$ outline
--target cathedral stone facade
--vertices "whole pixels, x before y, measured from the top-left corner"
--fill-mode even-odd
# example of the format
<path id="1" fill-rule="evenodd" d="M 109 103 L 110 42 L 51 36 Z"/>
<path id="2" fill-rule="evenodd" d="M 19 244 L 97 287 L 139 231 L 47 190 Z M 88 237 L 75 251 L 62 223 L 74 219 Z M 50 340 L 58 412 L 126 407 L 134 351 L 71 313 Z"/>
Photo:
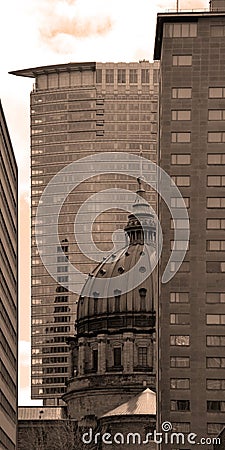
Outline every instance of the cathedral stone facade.
<path id="1" fill-rule="evenodd" d="M 67 391 L 63 398 L 67 405 L 68 417 L 77 420 L 80 427 L 86 434 L 87 441 L 89 430 L 100 430 L 100 436 L 105 430 L 111 434 L 115 433 L 118 439 L 132 432 L 130 439 L 140 439 L 134 436 L 135 431 L 141 433 L 143 441 L 147 432 L 153 432 L 155 425 L 156 404 L 155 399 L 156 382 L 155 325 L 156 319 L 155 315 L 157 292 L 157 271 L 154 267 L 156 263 L 156 226 L 154 218 L 154 214 L 146 200 L 146 194 L 139 179 L 139 187 L 133 209 L 133 213 L 129 215 L 125 230 L 127 238 L 127 246 L 101 262 L 89 276 L 85 284 L 79 299 L 76 327 L 76 336 L 69 341 L 71 352 L 71 377 L 68 382 Z M 149 446 L 145 444 L 143 448 L 154 448 L 153 443 L 149 441 Z M 135 271 L 131 283 L 130 274 L 133 267 Z M 101 448 L 106 448 L 101 440 Z M 114 448 L 120 448 L 116 442 Z M 141 402 L 139 395 L 144 395 Z M 145 272 L 151 274 L 146 277 Z M 128 287 L 136 285 L 132 289 Z M 139 442 L 138 448 L 142 448 Z M 134 406 L 140 404 L 139 408 Z"/>

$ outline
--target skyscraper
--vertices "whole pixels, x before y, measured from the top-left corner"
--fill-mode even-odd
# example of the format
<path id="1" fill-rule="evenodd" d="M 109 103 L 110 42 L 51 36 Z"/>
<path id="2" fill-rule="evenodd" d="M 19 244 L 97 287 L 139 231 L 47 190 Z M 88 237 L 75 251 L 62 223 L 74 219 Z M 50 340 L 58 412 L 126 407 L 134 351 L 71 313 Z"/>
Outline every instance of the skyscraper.
<path id="1" fill-rule="evenodd" d="M 1 280 L 0 287 L 0 362 L 0 447 L 9 450 L 16 449 L 17 400 L 17 244 L 17 179 L 17 166 L 2 106 L 0 101 L 0 122 L 1 126 L 0 135 L 1 164 L 0 169 L 1 190 L 0 203 L 1 211 L 0 234 L 0 250 L 1 256 L 0 279 Z"/>
<path id="2" fill-rule="evenodd" d="M 225 385 L 224 369 L 225 365 L 225 335 L 224 331 L 225 319 L 225 198 L 224 194 L 225 176 L 225 1 L 211 1 L 211 12 L 172 13 L 158 14 L 155 45 L 155 60 L 160 60 L 160 107 L 159 128 L 160 140 L 158 157 L 160 166 L 169 173 L 181 191 L 190 215 L 190 241 L 186 256 L 178 272 L 169 283 L 162 285 L 159 301 L 159 320 L 158 416 L 159 425 L 168 420 L 172 423 L 174 431 L 198 433 L 198 438 L 217 435 L 225 422 L 225 402 L 223 396 Z M 174 247 L 178 250 L 184 249 L 186 242 L 174 241 L 173 229 L 174 223 L 165 204 L 161 200 L 159 206 L 163 231 L 168 237 L 164 243 L 161 264 L 161 275 Z M 186 228 L 186 222 L 176 218 L 176 226 L 180 229 Z M 181 207 L 179 200 L 171 198 L 171 206 Z M 174 448 L 167 445 L 162 445 L 162 449 Z M 173 264 L 169 270 L 174 271 Z M 212 447 L 205 445 L 204 449 Z"/>
<path id="3" fill-rule="evenodd" d="M 57 267 L 57 281 L 53 280 L 43 265 L 36 245 L 35 234 L 35 226 L 40 226 L 40 232 L 42 223 L 37 223 L 35 218 L 38 204 L 44 189 L 55 174 L 68 164 L 82 157 L 101 152 L 127 152 L 139 154 L 141 145 L 143 157 L 156 161 L 157 108 L 158 94 L 158 62 L 150 63 L 144 60 L 137 63 L 73 63 L 33 68 L 11 72 L 16 75 L 35 78 L 35 85 L 31 97 L 31 140 L 32 232 L 32 398 L 43 398 L 46 405 L 60 404 L 60 398 L 65 391 L 65 382 L 68 378 L 69 368 L 69 356 L 65 338 L 74 334 L 74 323 L 76 315 L 76 296 L 68 290 L 69 280 L 67 262 L 70 261 L 85 273 L 89 273 L 97 262 L 83 255 L 74 239 L 74 217 L 85 200 L 96 192 L 112 187 L 122 188 L 135 191 L 135 180 L 128 176 L 121 179 L 120 175 L 97 175 L 79 185 L 66 199 L 60 213 L 59 228 L 60 246 L 55 243 L 55 263 Z M 126 215 L 117 209 L 113 208 L 96 218 L 93 228 L 93 239 L 101 250 L 109 250 L 112 233 L 120 224 L 122 229 Z M 78 240 L 82 241 L 86 226 L 90 219 L 88 215 Z M 155 195 L 153 191 L 149 194 L 150 202 L 155 205 Z M 56 193 L 53 198 L 53 203 L 57 204 L 62 200 Z M 43 245 L 48 245 L 48 236 L 42 236 Z M 70 182 L 69 178 L 65 176 L 63 183 Z"/>

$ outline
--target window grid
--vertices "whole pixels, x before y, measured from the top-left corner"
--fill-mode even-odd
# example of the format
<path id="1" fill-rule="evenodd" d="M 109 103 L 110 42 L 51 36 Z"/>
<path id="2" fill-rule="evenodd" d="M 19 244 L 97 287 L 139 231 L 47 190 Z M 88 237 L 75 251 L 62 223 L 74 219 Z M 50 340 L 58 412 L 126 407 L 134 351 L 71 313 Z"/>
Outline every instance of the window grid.
<path id="1" fill-rule="evenodd" d="M 220 37 L 225 36 L 225 26 L 223 25 L 212 25 L 210 28 L 210 35 L 213 37 Z"/>
<path id="2" fill-rule="evenodd" d="M 171 203 L 170 201 L 171 207 L 179 208 L 183 208 L 185 205 L 187 209 L 188 208 L 190 207 L 190 197 L 181 197 L 183 198 L 177 197 L 171 197 Z"/>
<path id="3" fill-rule="evenodd" d="M 177 186 L 181 186 L 186 187 L 190 186 L 190 176 L 172 176 L 172 179 Z"/>
<path id="4" fill-rule="evenodd" d="M 138 80 L 138 76 L 137 69 L 130 69 L 129 72 L 129 83 L 137 84 Z"/>
<path id="5" fill-rule="evenodd" d="M 147 367 L 148 363 L 147 365 L 147 347 L 138 347 L 138 365 L 145 367 Z"/>
<path id="6" fill-rule="evenodd" d="M 190 379 L 188 378 L 171 378 L 170 381 L 170 388 L 173 389 L 190 389 Z"/>
<path id="7" fill-rule="evenodd" d="M 187 121 L 191 120 L 191 110 L 172 110 L 171 113 L 171 120 L 174 121 Z"/>
<path id="8" fill-rule="evenodd" d="M 171 404 L 170 402 L 171 407 L 171 411 L 189 411 L 190 409 L 190 400 L 171 400 Z"/>
<path id="9" fill-rule="evenodd" d="M 215 175 L 211 175 L 207 176 L 207 186 L 210 187 L 220 187 L 225 186 L 225 176 Z"/>
<path id="10" fill-rule="evenodd" d="M 206 243 L 206 247 L 207 251 L 225 251 L 225 240 L 208 240 Z"/>
<path id="11" fill-rule="evenodd" d="M 171 224 L 170 228 L 172 229 L 176 228 L 177 229 L 189 229 L 189 220 L 187 219 L 172 219 L 171 217 Z M 179 240 L 178 242 L 180 242 Z"/>
<path id="12" fill-rule="evenodd" d="M 177 38 L 182 37 L 196 37 L 197 35 L 197 23 L 189 22 L 191 23 L 176 23 L 166 24 L 166 36 L 169 37 Z"/>
<path id="13" fill-rule="evenodd" d="M 225 292 L 207 292 L 206 295 L 206 303 L 225 303 Z"/>
<path id="14" fill-rule="evenodd" d="M 225 98 L 225 87 L 210 87 L 209 90 L 209 98 Z"/>
<path id="15" fill-rule="evenodd" d="M 186 368 L 190 367 L 190 358 L 188 357 L 175 357 L 171 356 L 170 359 L 170 367 L 173 368 Z M 225 357 L 224 359 L 224 365 L 225 363 Z"/>
<path id="16" fill-rule="evenodd" d="M 225 132 L 221 132 L 217 131 L 219 132 L 208 132 L 208 142 L 211 143 L 224 143 L 225 141 Z"/>
<path id="17" fill-rule="evenodd" d="M 106 84 L 113 84 L 114 82 L 114 69 L 106 69 Z"/>
<path id="18" fill-rule="evenodd" d="M 117 78 L 118 83 L 121 84 L 125 84 L 126 82 L 126 70 L 124 69 L 118 69 Z"/>
<path id="19" fill-rule="evenodd" d="M 189 303 L 189 293 L 187 292 L 171 292 L 170 295 L 170 302 L 173 303 Z"/>
<path id="20" fill-rule="evenodd" d="M 171 142 L 174 143 L 190 143 L 191 141 L 191 133 L 189 132 L 172 132 L 171 135 Z"/>
<path id="21" fill-rule="evenodd" d="M 208 346 L 217 347 L 224 347 L 225 345 L 225 335 L 208 335 L 206 338 L 207 347 Z"/>
<path id="22" fill-rule="evenodd" d="M 149 76 L 149 69 L 141 69 L 141 83 L 144 84 L 149 84 L 150 77 Z"/>
<path id="23" fill-rule="evenodd" d="M 172 88 L 172 98 L 175 99 L 185 99 L 189 98 L 189 100 L 192 96 L 192 90 L 191 86 L 190 88 L 186 87 L 188 88 Z"/>
<path id="24" fill-rule="evenodd" d="M 175 66 L 191 66 L 192 64 L 192 55 L 173 55 L 172 60 L 172 65 Z"/>
<path id="25" fill-rule="evenodd" d="M 171 154 L 171 164 L 174 165 L 189 165 L 191 162 L 191 158 L 190 154 Z"/>
<path id="26" fill-rule="evenodd" d="M 207 163 L 210 165 L 224 165 L 225 163 L 225 154 L 223 154 L 219 153 L 219 154 L 214 153 L 212 154 L 207 154 Z"/>
<path id="27" fill-rule="evenodd" d="M 225 379 L 207 379 L 207 389 L 210 390 L 225 390 Z"/>
<path id="28" fill-rule="evenodd" d="M 208 197 L 207 200 L 207 208 L 225 208 L 225 197 Z"/>
<path id="29" fill-rule="evenodd" d="M 225 120 L 225 109 L 217 110 L 219 109 L 210 109 L 212 110 L 208 110 L 208 120 L 211 121 L 221 121 Z"/>
<path id="30" fill-rule="evenodd" d="M 206 314 L 206 324 L 209 325 L 225 325 L 225 314 Z"/>
<path id="31" fill-rule="evenodd" d="M 188 335 L 171 335 L 170 338 L 170 345 L 173 346 L 189 346 L 190 344 L 190 336 Z"/>
<path id="32" fill-rule="evenodd" d="M 207 368 L 225 368 L 225 358 L 221 357 L 207 357 L 206 360 L 206 364 Z"/>

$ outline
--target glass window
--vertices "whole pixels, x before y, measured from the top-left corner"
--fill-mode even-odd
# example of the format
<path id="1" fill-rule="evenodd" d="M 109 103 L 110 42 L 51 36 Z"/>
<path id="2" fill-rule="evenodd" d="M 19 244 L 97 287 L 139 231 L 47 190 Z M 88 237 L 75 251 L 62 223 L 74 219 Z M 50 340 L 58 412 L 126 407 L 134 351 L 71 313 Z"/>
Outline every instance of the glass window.
<path id="1" fill-rule="evenodd" d="M 170 381 L 170 385 L 171 389 L 190 389 L 190 379 L 188 378 L 171 378 Z"/>
<path id="2" fill-rule="evenodd" d="M 174 122 L 174 120 L 184 121 L 191 120 L 191 110 L 172 110 L 171 113 L 171 118 Z"/>
<path id="3" fill-rule="evenodd" d="M 132 83 L 136 84 L 138 80 L 138 74 L 137 69 L 130 69 L 129 72 L 129 83 L 131 83 L 132 85 Z"/>
<path id="4" fill-rule="evenodd" d="M 190 143 L 191 141 L 191 133 L 189 132 L 172 132 L 171 135 L 171 142 L 174 143 Z"/>
<path id="5" fill-rule="evenodd" d="M 214 110 L 209 110 L 208 113 L 208 120 L 214 121 L 218 121 L 225 120 L 225 110 L 220 110 L 212 109 Z"/>
<path id="6" fill-rule="evenodd" d="M 220 273 L 225 271 L 225 262 L 217 261 L 206 261 L 206 269 L 207 273 Z"/>
<path id="7" fill-rule="evenodd" d="M 209 98 L 221 98 L 225 97 L 225 87 L 213 87 L 209 88 Z"/>
<path id="8" fill-rule="evenodd" d="M 149 69 L 141 69 L 141 83 L 144 84 L 149 84 L 149 78 L 150 80 L 149 73 Z"/>
<path id="9" fill-rule="evenodd" d="M 176 165 L 189 165 L 191 161 L 191 157 L 190 154 L 171 154 L 171 164 Z"/>
<path id="10" fill-rule="evenodd" d="M 187 209 L 188 208 L 190 207 L 190 197 L 186 197 L 180 198 L 181 197 L 175 198 L 177 197 L 171 197 L 171 207 L 181 208 L 184 207 L 184 203 Z"/>
<path id="11" fill-rule="evenodd" d="M 216 411 L 214 412 L 221 411 L 221 402 L 218 400 L 214 400 L 216 401 L 209 400 L 211 401 L 207 401 L 207 411 L 212 411 L 210 412 Z"/>
<path id="12" fill-rule="evenodd" d="M 225 323 L 225 314 L 207 314 L 206 317 L 206 324 L 209 325 L 224 325 Z"/>
<path id="13" fill-rule="evenodd" d="M 225 251 L 225 240 L 208 240 L 206 244 L 206 249 L 209 251 Z"/>
<path id="14" fill-rule="evenodd" d="M 208 357 L 206 358 L 207 368 L 225 368 L 225 358 L 219 357 Z"/>
<path id="15" fill-rule="evenodd" d="M 175 357 L 171 356 L 170 359 L 170 366 L 171 368 L 176 367 L 185 368 L 190 366 L 190 358 L 188 357 Z M 225 361 L 225 358 L 224 359 Z"/>
<path id="16" fill-rule="evenodd" d="M 225 197 L 208 197 L 207 200 L 207 208 L 225 208 Z"/>
<path id="17" fill-rule="evenodd" d="M 187 292 L 171 292 L 170 295 L 170 302 L 173 303 L 189 303 L 189 293 Z"/>
<path id="18" fill-rule="evenodd" d="M 92 353 L 92 366 L 93 370 L 97 372 L 98 370 L 98 350 L 96 349 L 94 349 Z"/>
<path id="19" fill-rule="evenodd" d="M 223 429 L 224 425 L 223 423 L 207 423 L 207 434 L 209 435 L 213 435 L 214 437 L 218 435 L 221 430 Z"/>
<path id="20" fill-rule="evenodd" d="M 142 311 L 146 311 L 146 296 L 147 290 L 145 288 L 141 288 L 140 290 L 139 288 L 140 300 L 140 310 Z"/>
<path id="21" fill-rule="evenodd" d="M 208 142 L 211 143 L 221 143 L 225 142 L 225 132 L 208 132 Z"/>
<path id="22" fill-rule="evenodd" d="M 191 66 L 192 64 L 192 55 L 173 55 L 172 60 L 173 67 L 174 66 Z"/>
<path id="23" fill-rule="evenodd" d="M 225 26 L 221 25 L 214 25 L 210 27 L 210 35 L 213 37 L 220 37 L 225 36 Z"/>
<path id="24" fill-rule="evenodd" d="M 197 23 L 192 22 L 194 23 L 189 22 L 191 23 L 176 23 L 166 24 L 166 36 L 169 37 L 195 37 L 197 36 Z"/>
<path id="25" fill-rule="evenodd" d="M 96 69 L 96 83 L 102 83 L 102 69 Z"/>
<path id="26" fill-rule="evenodd" d="M 225 229 L 225 219 L 221 219 L 217 218 L 219 219 L 207 219 L 207 229 Z"/>
<path id="27" fill-rule="evenodd" d="M 176 227 L 178 229 L 188 229 L 189 227 L 189 220 L 187 219 L 171 219 L 171 229 L 174 229 Z M 172 240 L 171 242 L 173 242 Z"/>
<path id="28" fill-rule="evenodd" d="M 159 69 L 153 69 L 153 84 L 155 84 L 159 83 Z"/>
<path id="29" fill-rule="evenodd" d="M 147 367 L 148 363 L 147 365 L 147 347 L 138 347 L 138 365 L 145 367 Z"/>
<path id="30" fill-rule="evenodd" d="M 190 423 L 188 422 L 173 422 L 173 431 L 175 432 L 179 432 L 186 433 L 190 432 Z"/>
<path id="31" fill-rule="evenodd" d="M 225 388 L 225 379 L 207 379 L 207 389 L 210 390 L 224 390 Z"/>
<path id="32" fill-rule="evenodd" d="M 172 178 L 174 182 L 177 186 L 190 186 L 190 176 L 172 176 Z"/>
<path id="33" fill-rule="evenodd" d="M 170 345 L 175 346 L 189 346 L 190 344 L 190 336 L 188 335 L 171 335 L 170 338 Z"/>
<path id="34" fill-rule="evenodd" d="M 209 175 L 207 178 L 207 186 L 225 186 L 225 176 L 215 175 Z"/>
<path id="35" fill-rule="evenodd" d="M 225 292 L 207 292 L 206 295 L 206 303 L 225 303 Z"/>
<path id="36" fill-rule="evenodd" d="M 190 272 L 190 268 L 189 261 L 184 261 L 179 268 L 179 272 L 181 273 L 185 273 Z M 177 268 L 177 263 L 175 262 L 171 262 L 170 265 L 170 272 L 175 272 L 175 271 Z"/>
<path id="37" fill-rule="evenodd" d="M 170 324 L 176 324 L 180 325 L 185 324 L 190 324 L 190 319 L 189 314 L 181 313 L 174 313 L 170 314 Z"/>
<path id="38" fill-rule="evenodd" d="M 171 239 L 170 244 L 171 250 L 189 250 L 189 241 L 187 242 L 188 241 L 174 240 L 176 241 L 172 240 Z"/>
<path id="39" fill-rule="evenodd" d="M 120 85 L 121 83 L 124 84 L 126 83 L 126 69 L 118 69 L 118 75 L 117 80 Z"/>
<path id="40" fill-rule="evenodd" d="M 106 83 L 109 84 L 113 84 L 114 82 L 114 69 L 106 69 Z"/>
<path id="41" fill-rule="evenodd" d="M 190 409 L 190 401 L 188 400 L 171 400 L 171 411 L 189 411 Z"/>
<path id="42" fill-rule="evenodd" d="M 224 165 L 225 163 L 225 154 L 219 153 L 214 153 L 212 154 L 208 154 L 207 157 L 207 163 L 211 165 Z"/>
<path id="43" fill-rule="evenodd" d="M 225 346 L 225 335 L 209 335 L 211 336 L 207 336 L 206 340 L 207 344 L 207 346 Z"/>
<path id="44" fill-rule="evenodd" d="M 192 96 L 192 88 L 172 88 L 172 98 L 176 99 L 181 98 L 191 98 Z"/>
<path id="45" fill-rule="evenodd" d="M 121 362 L 122 364 L 121 355 L 121 348 L 119 347 L 115 347 L 113 351 L 114 351 L 114 366 L 117 367 L 121 366 L 122 365 Z"/>

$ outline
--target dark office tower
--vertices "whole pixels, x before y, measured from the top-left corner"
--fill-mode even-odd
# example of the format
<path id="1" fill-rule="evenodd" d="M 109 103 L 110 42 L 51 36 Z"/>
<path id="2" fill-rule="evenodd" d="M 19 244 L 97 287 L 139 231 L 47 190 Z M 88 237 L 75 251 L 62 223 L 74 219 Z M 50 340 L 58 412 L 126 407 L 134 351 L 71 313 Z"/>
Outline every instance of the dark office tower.
<path id="1" fill-rule="evenodd" d="M 43 398 L 46 405 L 60 404 L 60 398 L 65 391 L 65 382 L 69 373 L 69 356 L 66 338 L 74 334 L 74 325 L 76 314 L 76 296 L 69 291 L 69 280 L 68 260 L 84 273 L 88 274 L 96 265 L 96 260 L 86 257 L 81 253 L 74 236 L 74 220 L 77 212 L 84 201 L 96 192 L 112 187 L 123 188 L 136 192 L 136 180 L 130 176 L 110 175 L 97 175 L 79 185 L 67 198 L 61 210 L 59 224 L 59 236 L 61 247 L 56 244 L 55 255 L 58 283 L 48 274 L 41 261 L 36 245 L 35 235 L 36 213 L 42 192 L 54 175 L 69 164 L 83 157 L 103 152 L 127 152 L 139 154 L 141 145 L 143 157 L 156 161 L 156 153 L 158 82 L 158 62 L 152 63 L 141 61 L 137 63 L 74 63 L 34 68 L 12 72 L 16 75 L 35 78 L 34 90 L 31 94 L 31 144 L 32 222 L 32 398 Z M 96 244 L 102 250 L 112 250 L 112 233 L 118 226 L 122 229 L 127 215 L 114 208 L 104 214 L 98 216 L 93 227 L 93 237 Z M 87 214 L 79 240 L 84 243 L 86 238 L 84 234 L 91 215 Z M 152 190 L 148 197 L 154 207 L 155 195 Z M 62 200 L 56 193 L 52 200 L 56 205 Z M 48 245 L 48 236 L 42 236 L 43 245 Z M 65 184 L 71 180 L 66 176 L 63 180 Z M 87 167 L 86 173 L 91 173 L 91 167 Z M 115 205 L 115 198 L 111 204 Z"/>
<path id="2" fill-rule="evenodd" d="M 172 422 L 174 431 L 197 433 L 199 437 L 217 435 L 225 421 L 225 401 L 224 397 L 225 381 L 224 371 L 225 363 L 225 229 L 225 13 L 214 11 L 214 2 L 211 2 L 212 12 L 158 14 L 154 58 L 160 61 L 160 126 L 159 164 L 173 179 L 183 195 L 190 218 L 190 240 L 185 259 L 178 272 L 170 282 L 161 286 L 161 293 L 159 302 L 159 400 L 158 404 L 159 424 L 168 421 Z M 161 225 L 167 236 L 164 243 L 161 265 L 161 274 L 165 267 L 173 246 L 178 250 L 187 245 L 181 241 L 173 242 L 174 236 L 173 232 L 174 224 L 166 205 L 161 201 L 159 207 L 161 214 Z M 186 227 L 185 221 L 177 219 L 176 226 L 180 229 Z M 171 198 L 171 206 L 181 206 L 179 200 Z M 162 449 L 177 448 L 177 445 L 162 445 Z M 190 448 L 187 442 L 182 448 Z M 169 270 L 175 270 L 172 264 Z M 205 450 L 212 447 L 205 445 Z"/>
<path id="3" fill-rule="evenodd" d="M 0 197 L 0 252 L 1 256 L 0 275 L 0 381 L 0 449 L 12 450 L 16 448 L 17 399 L 17 228 L 17 166 L 2 106 L 0 101 L 0 152 L 1 156 L 0 175 L 1 194 Z"/>

